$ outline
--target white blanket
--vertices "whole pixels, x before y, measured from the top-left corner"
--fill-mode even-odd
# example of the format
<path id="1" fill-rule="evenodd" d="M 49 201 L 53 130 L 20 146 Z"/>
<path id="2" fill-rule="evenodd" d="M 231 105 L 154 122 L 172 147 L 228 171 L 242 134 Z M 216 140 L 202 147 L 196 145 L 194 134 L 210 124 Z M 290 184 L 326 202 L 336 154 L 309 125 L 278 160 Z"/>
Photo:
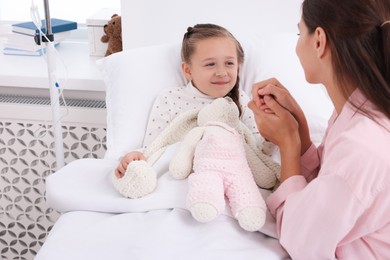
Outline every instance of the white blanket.
<path id="1" fill-rule="evenodd" d="M 278 240 L 269 237 L 259 232 L 247 232 L 237 225 L 235 220 L 223 214 L 210 223 L 204 224 L 198 222 L 193 219 L 188 211 L 180 209 L 156 210 L 143 213 L 131 213 L 115 214 L 81 211 L 69 212 L 61 216 L 53 228 L 44 244 L 34 260 L 111 260 L 155 260 L 159 259 L 166 260 L 215 260 L 219 259 L 230 260 L 236 260 L 240 259 L 251 260 L 265 259 L 272 260 L 289 259 L 288 255 L 279 244 Z"/>
<path id="2" fill-rule="evenodd" d="M 140 199 L 129 199 L 122 196 L 114 189 L 110 179 L 118 162 L 104 159 L 84 159 L 75 161 L 71 163 L 46 179 L 46 196 L 49 206 L 60 212 L 77 211 L 90 211 L 110 213 L 146 212 L 155 210 L 166 209 L 186 209 L 185 202 L 187 191 L 187 179 L 183 180 L 177 180 L 172 178 L 168 172 L 168 166 L 170 159 L 180 143 L 169 147 L 159 160 L 154 164 L 154 168 L 160 176 L 158 182 L 156 190 L 152 193 Z M 266 223 L 260 232 L 276 238 L 275 220 L 268 212 Z M 226 205 L 225 210 L 222 214 L 227 216 L 232 217 L 229 207 Z M 270 191 L 265 190 L 261 190 L 264 197 L 268 195 Z"/>

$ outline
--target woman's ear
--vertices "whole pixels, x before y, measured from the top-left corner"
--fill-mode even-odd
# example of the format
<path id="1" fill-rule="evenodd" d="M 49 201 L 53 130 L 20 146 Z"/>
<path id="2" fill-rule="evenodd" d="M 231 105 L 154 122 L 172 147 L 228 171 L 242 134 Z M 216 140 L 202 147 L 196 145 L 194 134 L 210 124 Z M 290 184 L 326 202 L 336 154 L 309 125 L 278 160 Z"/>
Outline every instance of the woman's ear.
<path id="1" fill-rule="evenodd" d="M 321 58 L 326 54 L 327 46 L 327 37 L 325 32 L 321 27 L 317 27 L 314 33 L 315 37 L 315 47 L 317 54 L 318 57 Z"/>
<path id="2" fill-rule="evenodd" d="M 187 79 L 187 80 L 191 81 L 192 79 L 191 69 L 188 63 L 184 62 L 182 62 L 182 70 L 184 74 Z"/>

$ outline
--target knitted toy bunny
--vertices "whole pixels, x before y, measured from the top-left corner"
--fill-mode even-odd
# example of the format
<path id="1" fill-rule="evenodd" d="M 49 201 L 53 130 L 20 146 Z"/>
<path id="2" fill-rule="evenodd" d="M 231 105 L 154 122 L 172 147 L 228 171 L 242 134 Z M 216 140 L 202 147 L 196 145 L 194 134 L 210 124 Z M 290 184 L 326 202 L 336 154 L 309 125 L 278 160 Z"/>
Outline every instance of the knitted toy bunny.
<path id="1" fill-rule="evenodd" d="M 250 231 L 260 230 L 265 221 L 266 205 L 256 184 L 263 188 L 272 188 L 276 184 L 279 171 L 279 166 L 268 156 L 262 153 L 249 129 L 239 120 L 239 112 L 235 103 L 229 98 L 219 98 L 200 110 L 194 110 L 183 113 L 174 119 L 171 123 L 151 144 L 144 152 L 147 161 L 134 161 L 129 164 L 124 177 L 120 179 L 113 178 L 114 187 L 123 195 L 132 198 L 141 197 L 152 192 L 156 188 L 157 178 L 152 166 L 168 146 L 179 141 L 183 141 L 177 153 L 171 161 L 169 169 L 172 176 L 177 179 L 183 179 L 189 176 L 189 188 L 187 198 L 187 206 L 195 219 L 201 222 L 207 222 L 213 220 L 223 209 L 225 205 L 224 195 L 229 199 L 229 204 L 233 214 L 243 229 Z M 193 169 L 194 173 L 190 175 Z"/>

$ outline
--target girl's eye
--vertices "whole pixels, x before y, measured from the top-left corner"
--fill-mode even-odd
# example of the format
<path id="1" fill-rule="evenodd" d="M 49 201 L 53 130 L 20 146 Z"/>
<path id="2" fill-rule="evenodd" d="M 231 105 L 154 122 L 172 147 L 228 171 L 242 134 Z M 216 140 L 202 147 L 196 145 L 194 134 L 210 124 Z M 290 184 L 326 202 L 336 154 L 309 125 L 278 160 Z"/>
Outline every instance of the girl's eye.
<path id="1" fill-rule="evenodd" d="M 226 64 L 230 66 L 234 66 L 236 64 L 234 62 L 230 61 L 229 60 Z"/>
<path id="2" fill-rule="evenodd" d="M 206 67 L 211 67 L 215 65 L 215 63 L 210 63 L 206 64 Z"/>

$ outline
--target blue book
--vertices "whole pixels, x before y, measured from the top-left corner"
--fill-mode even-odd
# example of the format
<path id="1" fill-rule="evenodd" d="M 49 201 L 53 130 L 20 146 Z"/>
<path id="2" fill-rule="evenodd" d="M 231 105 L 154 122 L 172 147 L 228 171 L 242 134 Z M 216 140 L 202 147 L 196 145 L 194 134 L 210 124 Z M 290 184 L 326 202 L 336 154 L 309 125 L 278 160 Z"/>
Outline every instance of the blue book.
<path id="1" fill-rule="evenodd" d="M 51 18 L 51 22 L 52 32 L 53 34 L 68 31 L 77 29 L 77 22 L 59 19 L 55 18 Z M 39 32 L 38 28 L 35 25 L 32 21 L 28 22 L 24 22 L 15 24 L 12 25 L 12 31 L 16 33 L 19 33 L 28 35 L 32 35 L 32 36 Z M 46 34 L 46 24 L 45 20 L 42 20 L 42 32 Z"/>

